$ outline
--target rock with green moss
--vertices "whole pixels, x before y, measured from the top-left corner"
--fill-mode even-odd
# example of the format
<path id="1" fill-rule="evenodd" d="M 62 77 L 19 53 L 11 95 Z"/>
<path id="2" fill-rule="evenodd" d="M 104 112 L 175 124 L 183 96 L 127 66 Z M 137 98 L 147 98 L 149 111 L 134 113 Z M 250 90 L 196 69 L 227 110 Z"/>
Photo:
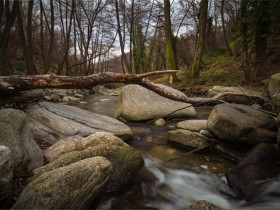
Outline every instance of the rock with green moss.
<path id="1" fill-rule="evenodd" d="M 35 178 L 47 172 L 63 166 L 68 165 L 80 160 L 96 156 L 103 156 L 113 163 L 113 175 L 109 184 L 108 191 L 115 191 L 120 189 L 130 182 L 141 168 L 143 165 L 143 159 L 139 151 L 138 151 L 124 142 L 119 138 L 109 133 L 102 132 L 98 132 L 89 136 L 85 138 L 58 142 L 45 152 L 45 155 L 48 160 L 52 162 L 38 169 L 34 170 L 34 178 Z"/>
<path id="2" fill-rule="evenodd" d="M 209 202 L 204 200 L 199 200 L 201 201 L 197 201 L 186 208 L 184 209 L 187 210 L 223 210 L 223 209 Z"/>
<path id="3" fill-rule="evenodd" d="M 128 121 L 140 121 L 158 118 L 170 114 L 168 117 L 175 118 L 190 118 L 196 116 L 196 112 L 192 105 L 185 103 L 172 100 L 161 96 L 141 86 L 137 85 L 128 85 L 123 87 L 118 98 L 117 107 L 115 114 L 115 118 L 122 118 Z M 166 86 L 162 85 L 157 85 L 165 90 L 179 96 L 186 96 L 182 92 Z M 175 112 L 171 114 L 171 112 Z"/>
<path id="4" fill-rule="evenodd" d="M 103 157 L 92 157 L 75 162 L 71 164 L 54 169 L 43 174 L 29 183 L 19 197 L 17 201 L 11 209 L 82 209 L 87 207 L 99 197 L 102 192 L 106 191 L 106 187 L 110 179 L 113 170 L 110 162 Z"/>
<path id="5" fill-rule="evenodd" d="M 105 131 L 110 132 L 126 140 L 131 139 L 132 137 L 132 131 L 128 126 L 121 122 L 117 120 L 107 116 L 97 114 L 71 106 L 46 102 L 42 102 L 30 108 L 27 113 L 35 139 L 42 140 L 46 141 L 52 144 L 63 138 L 70 136 L 79 135 L 85 137 L 99 131 Z"/>
<path id="6" fill-rule="evenodd" d="M 208 145 L 210 143 L 206 140 L 205 140 L 201 134 L 188 130 L 180 129 L 176 129 L 178 130 L 173 130 L 168 132 L 168 138 L 169 142 L 175 145 L 189 149 L 200 148 L 202 148 Z"/>

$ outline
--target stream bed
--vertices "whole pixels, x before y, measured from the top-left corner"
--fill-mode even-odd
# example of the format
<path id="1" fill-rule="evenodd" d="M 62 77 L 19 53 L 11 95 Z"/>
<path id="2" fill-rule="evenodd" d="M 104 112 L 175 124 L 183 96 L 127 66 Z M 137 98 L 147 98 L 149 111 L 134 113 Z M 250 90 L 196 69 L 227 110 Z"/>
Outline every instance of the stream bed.
<path id="1" fill-rule="evenodd" d="M 131 145 L 141 151 L 145 164 L 133 183 L 120 193 L 108 195 L 101 200 L 97 209 L 107 210 L 108 209 L 159 209 L 163 210 L 176 209 L 184 209 L 196 201 L 205 200 L 225 209 L 280 209 L 280 202 L 278 199 L 258 202 L 246 206 L 245 201 L 239 200 L 234 198 L 234 194 L 226 183 L 224 172 L 235 164 L 210 151 L 201 153 L 194 153 L 190 155 L 186 155 L 188 151 L 178 149 L 167 143 L 167 132 L 175 127 L 177 120 L 172 120 L 167 122 L 165 126 L 156 126 L 152 123 L 128 123 L 133 132 L 133 141 L 130 142 Z M 71 105 L 93 112 L 113 117 L 115 109 L 116 101 L 117 97 L 100 95 L 88 95 L 82 102 Z M 211 107 L 200 107 L 196 109 L 199 119 L 206 119 L 211 111 Z M 261 196 L 259 200 L 263 200 Z"/>

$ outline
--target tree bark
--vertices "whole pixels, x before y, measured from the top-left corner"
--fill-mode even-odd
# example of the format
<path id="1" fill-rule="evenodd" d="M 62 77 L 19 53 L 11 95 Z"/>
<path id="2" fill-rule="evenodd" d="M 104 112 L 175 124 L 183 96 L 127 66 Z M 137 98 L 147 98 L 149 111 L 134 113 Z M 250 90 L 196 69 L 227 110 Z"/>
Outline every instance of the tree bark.
<path id="1" fill-rule="evenodd" d="M 167 68 L 172 69 L 178 69 L 177 59 L 176 57 L 175 48 L 174 44 L 175 44 L 171 26 L 170 7 L 170 0 L 164 0 L 164 10 L 165 26 L 165 30 L 166 48 L 166 52 Z M 170 76 L 170 80 L 169 83 L 172 84 L 172 81 L 177 79 L 176 73 L 175 73 Z"/>
<path id="2" fill-rule="evenodd" d="M 202 58 L 204 47 L 206 35 L 207 22 L 208 10 L 208 0 L 202 0 L 201 3 L 200 7 L 199 24 L 199 29 L 198 38 L 195 55 L 192 67 L 192 76 L 196 78 L 199 77 L 202 64 Z"/>
<path id="3" fill-rule="evenodd" d="M 233 54 L 231 49 L 229 45 L 229 43 L 227 37 L 226 29 L 225 25 L 224 12 L 224 8 L 225 0 L 221 0 L 221 19 L 222 23 L 223 33 L 225 44 L 226 46 L 230 56 L 234 55 Z"/>

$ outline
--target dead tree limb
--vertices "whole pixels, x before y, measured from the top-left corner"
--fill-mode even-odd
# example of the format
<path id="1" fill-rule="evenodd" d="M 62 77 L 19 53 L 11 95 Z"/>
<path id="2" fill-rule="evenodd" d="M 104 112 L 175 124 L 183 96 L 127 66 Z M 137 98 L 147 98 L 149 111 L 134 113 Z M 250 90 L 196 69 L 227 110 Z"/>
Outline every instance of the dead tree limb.
<path id="1" fill-rule="evenodd" d="M 222 103 L 226 103 L 224 99 L 227 95 L 236 95 L 240 96 L 242 95 L 247 97 L 252 98 L 266 102 L 269 101 L 267 98 L 259 96 L 247 94 L 237 93 L 222 93 L 212 97 L 213 98 L 204 98 L 196 97 L 192 98 L 185 96 L 181 96 L 177 94 L 172 93 L 165 89 L 160 87 L 145 77 L 156 75 L 174 73 L 179 71 L 176 70 L 167 70 L 163 71 L 159 71 L 146 73 L 137 75 L 138 74 L 132 74 L 114 73 L 110 72 L 95 74 L 88 76 L 78 76 L 72 77 L 66 76 L 48 75 L 26 76 L 0 76 L 0 95 L 8 95 L 15 94 L 21 91 L 27 90 L 49 88 L 73 89 L 78 88 L 90 89 L 97 85 L 101 85 L 107 83 L 116 83 L 133 84 L 137 84 L 142 86 L 164 97 L 174 100 L 192 104 L 193 106 L 210 105 Z"/>

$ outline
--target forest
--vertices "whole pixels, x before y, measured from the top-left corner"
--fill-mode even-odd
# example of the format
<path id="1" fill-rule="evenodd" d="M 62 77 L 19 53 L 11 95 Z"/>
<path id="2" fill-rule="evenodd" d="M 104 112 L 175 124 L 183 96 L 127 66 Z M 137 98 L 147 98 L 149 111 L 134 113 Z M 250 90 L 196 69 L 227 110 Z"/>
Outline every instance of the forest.
<path id="1" fill-rule="evenodd" d="M 0 0 L 0 209 L 94 209 L 103 210 L 126 209 L 161 210 L 226 209 L 279 209 L 280 203 L 280 15 L 280 0 L 272 0 Z"/>
<path id="2" fill-rule="evenodd" d="M 26 74 L 30 75 L 41 74 L 50 74 L 74 76 L 105 72 L 143 73 L 157 70 L 178 69 L 185 71 L 189 76 L 194 78 L 199 77 L 201 71 L 207 67 L 207 59 L 206 55 L 213 54 L 219 59 L 218 55 L 222 55 L 227 59 L 235 58 L 240 64 L 244 80 L 250 83 L 255 82 L 259 78 L 270 74 L 270 70 L 278 67 L 280 18 L 278 1 L 240 0 L 198 1 L 192 0 L 168 1 L 149 0 L 141 1 L 134 0 L 130 1 L 105 0 L 87 1 L 79 0 L 75 1 L 61 0 L 49 1 L 45 0 L 11 1 L 5 0 L 0 2 L 0 24 L 1 28 L 0 39 L 0 69 L 1 75 Z"/>

